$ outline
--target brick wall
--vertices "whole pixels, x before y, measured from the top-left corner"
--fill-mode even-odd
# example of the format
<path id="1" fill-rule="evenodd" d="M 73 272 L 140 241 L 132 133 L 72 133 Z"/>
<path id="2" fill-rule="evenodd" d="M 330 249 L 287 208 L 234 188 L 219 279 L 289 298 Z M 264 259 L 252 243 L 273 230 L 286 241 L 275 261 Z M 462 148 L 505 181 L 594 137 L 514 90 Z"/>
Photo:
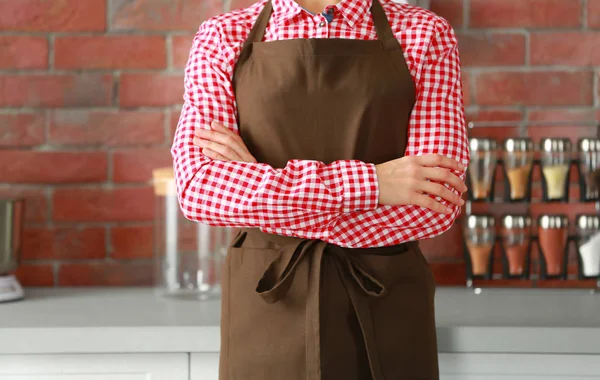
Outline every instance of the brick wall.
<path id="1" fill-rule="evenodd" d="M 169 150 L 183 92 L 182 74 L 193 35 L 200 23 L 211 15 L 249 4 L 243 0 L 0 0 L 0 196 L 25 196 L 28 201 L 23 261 L 18 274 L 24 284 L 47 286 L 118 285 L 143 285 L 151 282 L 153 195 L 149 182 L 152 168 L 171 165 Z M 464 69 L 465 96 L 469 120 L 490 120 L 512 125 L 566 119 L 576 122 L 590 122 L 600 119 L 598 72 L 600 65 L 600 0 L 432 0 L 432 10 L 450 20 L 459 35 Z M 422 244 L 440 284 L 463 283 L 464 272 L 459 244 L 460 230 L 457 226 L 443 236 Z"/>

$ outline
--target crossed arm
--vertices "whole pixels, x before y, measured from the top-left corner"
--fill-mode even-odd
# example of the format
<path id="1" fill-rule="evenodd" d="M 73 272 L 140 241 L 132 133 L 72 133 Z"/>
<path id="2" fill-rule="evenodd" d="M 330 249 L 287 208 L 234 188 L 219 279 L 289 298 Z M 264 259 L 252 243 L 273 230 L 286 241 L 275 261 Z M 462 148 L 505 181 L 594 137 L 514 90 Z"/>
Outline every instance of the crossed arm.
<path id="1" fill-rule="evenodd" d="M 417 83 L 417 100 L 411 116 L 406 157 L 377 166 L 354 160 L 340 160 L 327 165 L 317 161 L 292 160 L 281 170 L 256 161 L 245 147 L 237 131 L 233 90 L 230 81 L 235 56 L 220 46 L 219 26 L 206 22 L 195 37 L 186 71 L 184 105 L 172 148 L 179 200 L 183 213 L 190 219 L 214 225 L 260 228 L 268 232 L 323 240 L 357 246 L 369 246 L 369 236 L 358 241 L 350 236 L 359 229 L 382 228 L 400 231 L 404 240 L 420 239 L 437 235 L 450 227 L 458 214 L 461 204 L 460 195 L 464 190 L 464 170 L 468 160 L 458 56 L 454 34 L 450 28 L 439 33 L 430 46 Z"/>

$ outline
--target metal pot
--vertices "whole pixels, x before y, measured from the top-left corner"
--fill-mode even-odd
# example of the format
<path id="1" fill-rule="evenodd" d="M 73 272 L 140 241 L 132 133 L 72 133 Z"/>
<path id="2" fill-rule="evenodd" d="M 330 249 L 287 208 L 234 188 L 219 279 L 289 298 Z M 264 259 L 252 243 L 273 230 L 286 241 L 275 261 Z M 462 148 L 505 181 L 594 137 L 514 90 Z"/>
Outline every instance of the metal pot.
<path id="1" fill-rule="evenodd" d="M 24 199 L 0 199 L 0 276 L 8 275 L 15 271 L 17 267 L 22 247 L 23 237 L 22 239 L 25 203 Z"/>

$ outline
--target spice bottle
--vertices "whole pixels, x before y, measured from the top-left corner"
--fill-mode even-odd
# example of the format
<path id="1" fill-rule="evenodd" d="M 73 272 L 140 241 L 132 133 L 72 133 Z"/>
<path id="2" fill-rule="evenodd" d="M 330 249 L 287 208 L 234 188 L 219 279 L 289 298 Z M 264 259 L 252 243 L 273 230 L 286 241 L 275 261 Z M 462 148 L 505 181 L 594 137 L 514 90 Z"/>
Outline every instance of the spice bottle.
<path id="1" fill-rule="evenodd" d="M 477 276 L 491 275 L 492 259 L 492 254 L 495 241 L 495 221 L 492 215 L 471 215 L 467 217 L 465 229 L 465 241 L 468 254 L 466 258 L 472 275 Z"/>
<path id="2" fill-rule="evenodd" d="M 504 141 L 504 167 L 509 188 L 509 199 L 514 201 L 525 200 L 529 198 L 530 190 L 530 178 L 534 153 L 533 142 L 527 138 L 511 138 Z"/>
<path id="3" fill-rule="evenodd" d="M 541 159 L 543 178 L 543 195 L 544 201 L 566 201 L 568 198 L 569 172 L 571 160 L 571 143 L 569 139 L 561 138 L 546 138 L 541 140 L 542 155 Z"/>
<path id="4" fill-rule="evenodd" d="M 504 236 L 503 243 L 503 248 L 505 255 L 505 273 L 509 276 L 518 276 L 527 275 L 529 264 L 530 241 L 531 229 L 531 218 L 526 215 L 505 215 L 503 218 L 503 232 Z"/>
<path id="5" fill-rule="evenodd" d="M 542 253 L 541 257 L 542 277 L 554 276 L 564 276 L 566 273 L 566 261 L 568 237 L 568 218 L 564 215 L 541 215 L 538 221 L 538 235 L 539 247 Z"/>
<path id="6" fill-rule="evenodd" d="M 496 140 L 484 138 L 469 138 L 469 145 L 471 157 L 468 171 L 469 173 L 469 190 L 472 200 L 490 200 L 492 193 L 493 180 L 497 161 L 497 145 Z"/>
<path id="7" fill-rule="evenodd" d="M 596 277 L 600 275 L 600 217 L 596 215 L 581 215 L 577 217 L 578 247 L 579 256 L 578 259 L 581 277 Z"/>
<path id="8" fill-rule="evenodd" d="M 585 138 L 579 140 L 578 147 L 580 162 L 579 168 L 580 190 L 580 199 L 583 201 L 591 201 L 599 199 L 599 193 L 597 184 L 598 180 L 596 179 L 600 174 L 600 139 L 593 139 Z"/>

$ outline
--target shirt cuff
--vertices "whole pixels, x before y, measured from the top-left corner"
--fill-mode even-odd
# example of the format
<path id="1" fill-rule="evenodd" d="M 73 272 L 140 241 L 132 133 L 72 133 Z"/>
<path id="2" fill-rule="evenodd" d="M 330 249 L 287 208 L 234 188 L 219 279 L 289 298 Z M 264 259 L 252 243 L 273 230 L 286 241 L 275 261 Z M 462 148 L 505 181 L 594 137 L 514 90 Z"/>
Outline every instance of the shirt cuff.
<path id="1" fill-rule="evenodd" d="M 345 167 L 342 171 L 343 197 L 342 212 L 346 213 L 356 211 L 374 210 L 378 207 L 379 189 L 375 165 L 371 163 L 367 163 L 360 161 L 352 160 L 350 161 L 344 161 Z"/>

